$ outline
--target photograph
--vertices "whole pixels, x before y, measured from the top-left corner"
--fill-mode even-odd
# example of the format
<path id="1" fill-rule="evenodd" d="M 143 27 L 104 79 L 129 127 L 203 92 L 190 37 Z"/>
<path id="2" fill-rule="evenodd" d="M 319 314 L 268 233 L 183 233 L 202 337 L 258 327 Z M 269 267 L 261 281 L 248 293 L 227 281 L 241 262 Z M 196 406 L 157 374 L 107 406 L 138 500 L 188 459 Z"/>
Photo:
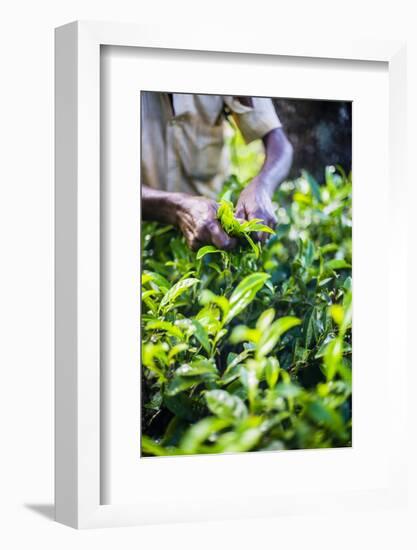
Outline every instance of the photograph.
<path id="1" fill-rule="evenodd" d="M 417 150 L 417 36 L 411 3 L 350 3 L 340 19 L 332 2 L 213 2 L 192 8 L 188 2 L 17 1 L 4 3 L 2 23 L 1 149 L 2 297 L 2 409 L 1 550 L 92 550 L 196 550 L 230 549 L 354 550 L 371 541 L 377 550 L 417 550 L 416 352 L 414 342 L 417 305 L 416 279 L 417 189 L 412 152 Z"/>
<path id="2" fill-rule="evenodd" d="M 140 135 L 138 139 L 141 213 L 139 242 L 141 259 L 140 380 L 141 436 L 139 444 L 139 458 L 246 452 L 352 447 L 352 101 L 152 91 L 140 91 Z"/>

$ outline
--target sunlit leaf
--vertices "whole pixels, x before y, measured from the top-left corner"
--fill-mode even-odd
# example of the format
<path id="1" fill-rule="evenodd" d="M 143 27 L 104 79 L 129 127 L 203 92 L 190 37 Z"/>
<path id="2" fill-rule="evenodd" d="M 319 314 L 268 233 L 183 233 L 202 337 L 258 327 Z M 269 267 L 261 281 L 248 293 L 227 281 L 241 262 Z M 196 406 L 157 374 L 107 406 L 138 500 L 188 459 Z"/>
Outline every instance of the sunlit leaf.
<path id="1" fill-rule="evenodd" d="M 205 329 L 199 321 L 193 318 L 192 323 L 195 329 L 194 334 L 194 335 L 203 347 L 206 352 L 210 354 L 210 344 L 208 336 Z"/>
<path id="2" fill-rule="evenodd" d="M 279 396 L 292 399 L 300 395 L 302 391 L 302 389 L 297 385 L 290 382 L 282 382 L 284 383 L 279 383 L 276 387 L 275 391 Z"/>
<path id="3" fill-rule="evenodd" d="M 185 434 L 180 444 L 180 448 L 183 453 L 193 454 L 198 450 L 200 445 L 208 438 L 213 435 L 228 427 L 233 421 L 231 418 L 207 417 L 194 424 Z"/>
<path id="4" fill-rule="evenodd" d="M 205 393 L 205 397 L 209 410 L 218 417 L 228 419 L 241 419 L 246 417 L 248 413 L 244 403 L 238 396 L 229 394 L 227 391 L 221 390 L 213 390 Z"/>
<path id="5" fill-rule="evenodd" d="M 325 263 L 325 267 L 329 270 L 333 270 L 344 269 L 350 268 L 351 266 L 349 263 L 342 259 L 332 259 L 334 260 L 330 260 Z"/>
<path id="6" fill-rule="evenodd" d="M 264 331 L 260 339 L 257 347 L 257 351 L 260 356 L 265 356 L 269 354 L 273 349 L 282 335 L 289 330 L 294 327 L 301 323 L 300 319 L 293 317 L 287 316 L 289 317 L 283 317 L 275 321 L 268 329 Z"/>
<path id="7" fill-rule="evenodd" d="M 265 369 L 265 378 L 270 389 L 272 389 L 276 386 L 279 376 L 279 369 L 280 371 L 279 361 L 274 357 L 269 357 Z"/>
<path id="8" fill-rule="evenodd" d="M 179 353 L 180 353 L 188 349 L 188 345 L 182 342 L 182 343 L 177 344 L 171 348 L 170 349 L 168 355 L 168 359 L 170 363 Z"/>
<path id="9" fill-rule="evenodd" d="M 184 377 L 176 375 L 168 384 L 166 388 L 166 394 L 170 396 L 174 396 L 181 392 L 190 388 L 202 382 L 202 379 L 199 377 L 194 377 L 188 376 Z"/>
<path id="10" fill-rule="evenodd" d="M 261 337 L 262 332 L 258 329 L 252 329 L 244 325 L 239 325 L 233 329 L 233 331 L 230 337 L 230 341 L 232 344 L 236 344 L 240 342 L 246 341 L 250 342 L 257 343 Z"/>
<path id="11" fill-rule="evenodd" d="M 283 181 L 272 198 L 278 221 L 276 232 L 263 224 L 262 219 L 236 220 L 234 210 L 242 191 L 258 173 L 264 157 L 262 141 L 248 147 L 235 127 L 233 136 L 226 136 L 226 144 L 233 143 L 232 170 L 236 175 L 226 181 L 218 200 L 225 199 L 219 204 L 220 222 L 236 238 L 236 247 L 226 252 L 208 244 L 195 253 L 189 249 L 179 229 L 154 222 L 141 222 L 142 303 L 140 324 L 141 354 L 142 451 L 145 456 L 155 456 L 351 446 L 352 414 L 352 291 L 351 176 L 330 167 L 320 179 L 303 172 L 299 179 Z M 262 230 L 269 238 L 261 244 L 251 236 Z M 297 320 L 286 326 L 279 326 L 287 318 Z"/>
<path id="12" fill-rule="evenodd" d="M 193 377 L 205 374 L 218 375 L 216 367 L 212 360 L 202 360 L 197 360 L 191 363 L 181 365 L 175 372 L 175 376 L 188 377 Z"/>
<path id="13" fill-rule="evenodd" d="M 257 293 L 263 286 L 267 279 L 269 279 L 270 275 L 265 273 L 254 273 L 249 275 L 242 280 L 235 289 L 229 299 L 230 309 L 226 317 L 226 322 L 228 322 L 246 308 L 254 299 Z"/>
<path id="14" fill-rule="evenodd" d="M 159 444 L 154 441 L 149 437 L 144 434 L 141 439 L 141 444 L 142 452 L 148 455 L 155 456 L 174 456 L 182 453 L 174 448 L 171 449 L 163 446 Z"/>
<path id="15" fill-rule="evenodd" d="M 343 350 L 342 342 L 339 338 L 335 338 L 328 343 L 326 349 L 324 353 L 324 362 L 326 374 L 328 380 L 332 380 L 335 375 L 342 358 Z"/>
<path id="16" fill-rule="evenodd" d="M 210 245 L 208 245 L 199 249 L 196 255 L 196 259 L 198 260 L 202 259 L 205 255 L 215 253 L 221 253 L 222 251 L 214 246 Z"/>
<path id="17" fill-rule="evenodd" d="M 147 323 L 146 328 L 149 330 L 157 331 L 158 330 L 166 332 L 182 340 L 183 335 L 182 331 L 177 326 L 167 321 L 154 320 L 156 321 L 151 321 Z"/>
<path id="18" fill-rule="evenodd" d="M 343 307 L 339 304 L 335 304 L 331 306 L 330 311 L 332 317 L 336 324 L 341 325 L 343 321 L 344 315 L 344 311 Z"/>
<path id="19" fill-rule="evenodd" d="M 171 285 L 165 277 L 159 273 L 155 272 L 148 271 L 144 271 L 142 274 L 142 285 L 144 285 L 149 282 L 151 282 L 155 284 L 158 288 L 165 291 L 169 289 Z"/>
<path id="20" fill-rule="evenodd" d="M 240 373 L 240 366 L 244 361 L 252 352 L 249 348 L 238 354 L 229 354 L 230 362 L 228 357 L 227 367 L 221 379 L 222 384 L 228 384 L 239 377 Z"/>
<path id="21" fill-rule="evenodd" d="M 193 278 L 187 278 L 180 281 L 170 288 L 165 294 L 159 306 L 160 310 L 168 310 L 172 308 L 176 300 L 187 290 L 198 283 L 199 283 L 199 279 Z"/>
<path id="22" fill-rule="evenodd" d="M 272 308 L 265 310 L 259 317 L 256 323 L 256 328 L 262 332 L 263 331 L 269 328 L 274 319 L 275 315 L 275 310 Z"/>
<path id="23" fill-rule="evenodd" d="M 225 296 L 218 296 L 209 290 L 205 288 L 200 294 L 200 302 L 203 306 L 211 303 L 217 305 L 222 310 L 224 317 L 228 314 L 230 307 L 229 302 Z"/>

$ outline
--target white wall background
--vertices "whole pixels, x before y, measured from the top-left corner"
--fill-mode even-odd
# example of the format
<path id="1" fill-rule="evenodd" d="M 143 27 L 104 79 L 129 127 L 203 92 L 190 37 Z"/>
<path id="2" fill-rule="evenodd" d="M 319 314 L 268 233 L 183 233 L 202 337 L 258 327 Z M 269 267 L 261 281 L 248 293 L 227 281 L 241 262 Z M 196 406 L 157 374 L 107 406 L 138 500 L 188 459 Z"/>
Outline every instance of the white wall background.
<path id="1" fill-rule="evenodd" d="M 408 90 L 409 206 L 410 229 L 416 237 L 416 180 L 413 160 L 416 149 L 416 107 L 413 99 L 417 97 L 417 52 L 416 19 L 411 1 L 355 0 L 348 2 L 296 0 L 287 3 L 262 0 L 255 2 L 214 0 L 199 2 L 174 1 L 102 0 L 15 0 L 2 5 L 0 23 L 0 334 L 0 546 L 6 549 L 38 547 L 53 548 L 129 548 L 171 549 L 240 547 L 245 548 L 349 548 L 370 543 L 380 549 L 415 548 L 417 539 L 412 522 L 417 511 L 374 513 L 344 517 L 333 516 L 283 517 L 273 520 L 148 527 L 82 532 L 77 532 L 52 522 L 53 478 L 53 28 L 75 19 L 107 20 L 148 23 L 160 22 L 178 27 L 178 32 L 186 32 L 187 25 L 198 23 L 212 25 L 214 37 L 220 19 L 248 34 L 259 32 L 311 34 L 326 34 L 330 41 L 343 37 L 380 37 L 406 39 L 408 43 Z M 410 340 L 415 341 L 412 313 L 415 308 L 415 239 L 410 238 Z M 416 378 L 410 363 L 410 398 Z M 395 440 L 395 434 L 387 434 L 387 446 Z M 416 409 L 411 399 L 410 414 L 415 414 Z"/>

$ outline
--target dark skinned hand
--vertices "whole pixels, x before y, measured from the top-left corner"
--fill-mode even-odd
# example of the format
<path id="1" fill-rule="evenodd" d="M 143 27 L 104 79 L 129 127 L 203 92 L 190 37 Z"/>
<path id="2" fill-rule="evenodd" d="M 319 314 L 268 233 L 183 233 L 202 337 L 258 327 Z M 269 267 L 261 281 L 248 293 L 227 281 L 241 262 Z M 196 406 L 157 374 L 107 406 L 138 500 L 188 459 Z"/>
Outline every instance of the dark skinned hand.
<path id="1" fill-rule="evenodd" d="M 211 244 L 221 249 L 228 250 L 232 248 L 236 245 L 236 239 L 232 238 L 225 233 L 216 217 L 218 205 L 214 200 L 199 196 L 185 195 L 177 207 L 177 223 L 179 227 L 184 235 L 188 245 L 193 250 L 197 250 L 204 245 Z"/>
<path id="2" fill-rule="evenodd" d="M 239 198 L 236 209 L 236 217 L 243 220 L 250 220 L 254 218 L 258 218 L 262 220 L 264 224 L 274 229 L 277 221 L 274 211 L 270 193 L 267 187 L 260 178 L 254 178 L 242 192 Z M 255 238 L 261 242 L 265 242 L 269 235 L 264 232 L 255 233 Z"/>

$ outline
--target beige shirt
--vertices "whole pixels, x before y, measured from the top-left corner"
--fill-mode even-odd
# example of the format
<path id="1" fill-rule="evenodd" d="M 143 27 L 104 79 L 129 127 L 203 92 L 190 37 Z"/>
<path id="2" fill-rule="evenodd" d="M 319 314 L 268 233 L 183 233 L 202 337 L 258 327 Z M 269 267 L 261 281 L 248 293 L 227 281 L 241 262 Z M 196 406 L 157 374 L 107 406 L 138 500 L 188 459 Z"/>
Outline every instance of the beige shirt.
<path id="1" fill-rule="evenodd" d="M 215 197 L 229 173 L 229 165 L 227 151 L 224 146 L 225 120 L 224 111 L 227 106 L 247 143 L 260 138 L 273 129 L 282 126 L 270 98 L 251 98 L 251 106 L 244 105 L 238 98 L 231 96 L 184 94 L 172 94 L 172 104 L 168 93 L 152 92 L 141 92 L 141 162 L 142 184 L 155 188 L 175 192 L 185 192 Z"/>

